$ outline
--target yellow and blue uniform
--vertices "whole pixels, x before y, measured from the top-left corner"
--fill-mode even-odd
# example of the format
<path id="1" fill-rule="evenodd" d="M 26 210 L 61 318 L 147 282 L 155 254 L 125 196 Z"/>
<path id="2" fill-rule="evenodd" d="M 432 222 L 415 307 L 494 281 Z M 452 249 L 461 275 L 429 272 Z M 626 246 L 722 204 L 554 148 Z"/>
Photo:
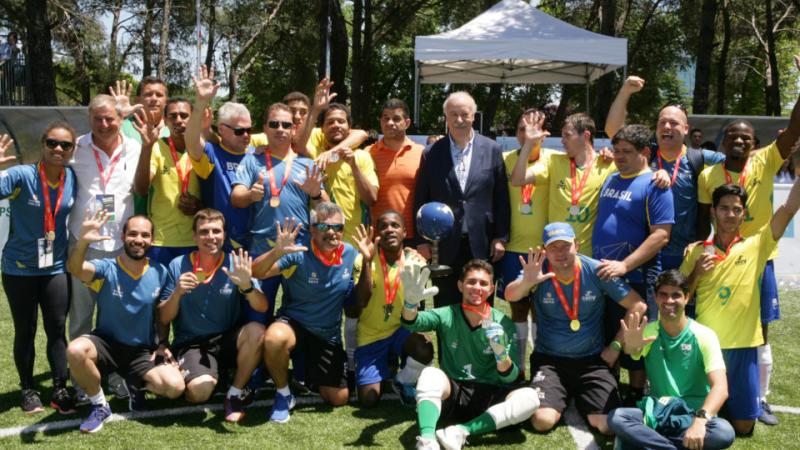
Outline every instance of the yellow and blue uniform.
<path id="1" fill-rule="evenodd" d="M 53 266 L 39 268 L 37 240 L 45 237 L 44 226 L 44 202 L 37 164 L 16 165 L 0 173 L 0 198 L 10 198 L 10 207 L 11 213 L 9 235 L 2 254 L 2 270 L 3 274 L 27 276 L 64 273 L 67 255 L 67 218 L 75 201 L 76 189 L 76 181 L 74 173 L 71 168 L 65 168 L 64 188 L 57 216 L 55 218 L 55 240 L 53 244 Z M 48 183 L 52 211 L 56 208 L 58 185 Z"/>
<path id="2" fill-rule="evenodd" d="M 153 245 L 163 247 L 192 247 L 196 245 L 190 232 L 194 217 L 185 215 L 177 208 L 182 190 L 182 184 L 176 167 L 171 154 L 168 142 L 164 139 L 160 139 L 153 149 L 150 162 L 151 186 L 148 198 L 148 214 L 154 225 Z M 188 193 L 199 198 L 201 194 L 199 181 L 195 172 L 191 170 L 192 163 L 188 152 L 178 152 L 179 159 L 178 164 L 183 174 L 189 169 Z"/>

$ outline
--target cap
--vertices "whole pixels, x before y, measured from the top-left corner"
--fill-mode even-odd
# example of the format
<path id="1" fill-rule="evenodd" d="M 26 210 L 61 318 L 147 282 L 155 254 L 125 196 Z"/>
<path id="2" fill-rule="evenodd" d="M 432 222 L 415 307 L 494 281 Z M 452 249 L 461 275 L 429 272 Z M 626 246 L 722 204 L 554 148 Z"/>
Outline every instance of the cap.
<path id="1" fill-rule="evenodd" d="M 574 242 L 575 238 L 575 234 L 573 228 L 569 224 L 562 222 L 554 222 L 545 226 L 543 233 L 543 237 L 544 247 L 555 241 L 561 241 Z"/>

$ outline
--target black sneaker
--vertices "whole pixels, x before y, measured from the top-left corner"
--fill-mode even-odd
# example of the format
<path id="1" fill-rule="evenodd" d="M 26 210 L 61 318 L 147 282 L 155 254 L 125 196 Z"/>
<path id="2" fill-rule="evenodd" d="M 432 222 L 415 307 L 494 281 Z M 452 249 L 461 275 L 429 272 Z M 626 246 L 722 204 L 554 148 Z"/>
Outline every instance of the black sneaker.
<path id="1" fill-rule="evenodd" d="M 44 409 L 39 396 L 39 392 L 32 389 L 23 389 L 21 395 L 22 396 L 21 403 L 21 407 L 23 411 L 27 414 L 32 414 L 39 413 L 44 411 Z"/>
<path id="2" fill-rule="evenodd" d="M 76 412 L 76 407 L 73 395 L 64 387 L 61 387 L 54 389 L 51 399 L 50 406 L 58 411 L 59 414 L 66 415 L 72 414 Z"/>
<path id="3" fill-rule="evenodd" d="M 779 420 L 773 413 L 769 404 L 765 401 L 761 401 L 762 413 L 757 419 L 765 425 L 774 426 L 779 424 Z"/>
<path id="4" fill-rule="evenodd" d="M 129 411 L 133 412 L 138 411 L 146 411 L 146 404 L 145 389 L 139 389 L 131 384 L 126 382 L 126 391 L 129 393 L 128 400 Z"/>
<path id="5" fill-rule="evenodd" d="M 118 383 L 113 383 L 109 382 L 109 391 L 113 393 L 117 399 L 128 399 L 130 394 L 125 381 L 122 381 Z"/>

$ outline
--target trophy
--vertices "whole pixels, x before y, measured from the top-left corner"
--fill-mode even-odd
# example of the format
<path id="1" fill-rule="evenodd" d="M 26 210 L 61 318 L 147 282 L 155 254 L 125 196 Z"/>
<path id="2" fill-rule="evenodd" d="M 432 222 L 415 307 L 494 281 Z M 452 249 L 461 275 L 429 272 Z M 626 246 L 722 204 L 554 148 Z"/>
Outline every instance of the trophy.
<path id="1" fill-rule="evenodd" d="M 431 260 L 428 265 L 432 277 L 437 278 L 446 276 L 452 273 L 452 268 L 448 266 L 439 264 L 438 259 L 438 243 L 452 232 L 454 224 L 454 216 L 450 207 L 443 203 L 437 202 L 430 202 L 423 205 L 419 210 L 416 217 L 417 232 L 432 244 Z"/>

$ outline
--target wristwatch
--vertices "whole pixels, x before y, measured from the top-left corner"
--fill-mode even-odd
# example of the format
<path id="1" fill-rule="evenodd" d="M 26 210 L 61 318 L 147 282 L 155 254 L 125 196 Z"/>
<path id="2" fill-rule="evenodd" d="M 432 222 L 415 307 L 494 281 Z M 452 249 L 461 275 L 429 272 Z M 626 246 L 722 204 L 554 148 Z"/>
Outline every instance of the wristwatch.
<path id="1" fill-rule="evenodd" d="M 712 418 L 710 414 L 704 409 L 699 409 L 694 412 L 694 417 L 701 418 L 708 420 Z"/>

